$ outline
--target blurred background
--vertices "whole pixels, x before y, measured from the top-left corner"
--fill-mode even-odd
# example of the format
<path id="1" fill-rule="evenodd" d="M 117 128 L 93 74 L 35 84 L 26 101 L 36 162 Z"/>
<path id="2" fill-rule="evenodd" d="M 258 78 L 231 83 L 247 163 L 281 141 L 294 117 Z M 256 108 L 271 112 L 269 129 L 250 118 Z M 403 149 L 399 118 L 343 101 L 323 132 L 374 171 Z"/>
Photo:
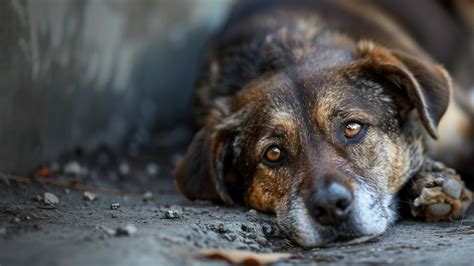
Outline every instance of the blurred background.
<path id="1" fill-rule="evenodd" d="M 148 130 L 174 127 L 185 119 L 197 68 L 199 52 L 211 32 L 222 23 L 232 0 L 101 0 L 3 0 L 0 5 L 0 170 L 5 173 L 22 174 L 30 173 L 38 164 L 56 157 L 79 146 L 86 151 L 101 145 L 116 147 L 127 135 L 137 134 L 146 139 Z"/>

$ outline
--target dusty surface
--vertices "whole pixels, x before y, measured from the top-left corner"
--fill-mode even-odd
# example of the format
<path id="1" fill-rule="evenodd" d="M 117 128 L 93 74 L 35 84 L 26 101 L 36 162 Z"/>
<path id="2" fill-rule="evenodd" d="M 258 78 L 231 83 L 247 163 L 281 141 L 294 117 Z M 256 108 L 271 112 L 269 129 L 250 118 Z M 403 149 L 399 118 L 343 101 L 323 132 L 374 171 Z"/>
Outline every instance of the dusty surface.
<path id="1" fill-rule="evenodd" d="M 68 175 L 62 170 L 48 179 L 67 181 L 71 184 L 86 184 L 89 190 L 96 190 L 97 199 L 93 201 L 84 200 L 84 190 L 66 189 L 37 182 L 29 184 L 13 181 L 0 183 L 0 265 L 202 265 L 218 265 L 226 263 L 194 257 L 199 250 L 208 248 L 252 250 L 262 252 L 289 252 L 295 255 L 291 259 L 281 260 L 277 265 L 373 264 L 388 263 L 400 264 L 459 265 L 471 265 L 474 261 L 474 209 L 462 220 L 450 223 L 430 224 L 414 221 L 401 221 L 380 238 L 361 244 L 335 246 L 310 250 L 304 250 L 294 246 L 284 238 L 270 216 L 242 208 L 228 208 L 205 202 L 192 203 L 184 199 L 174 187 L 170 172 L 182 149 L 165 145 L 175 140 L 160 137 L 157 146 L 147 152 L 156 156 L 128 156 L 110 159 L 106 154 L 84 155 L 66 158 L 59 166 L 61 170 L 67 162 L 78 160 L 81 165 L 93 164 L 95 166 L 74 175 L 74 166 L 69 165 Z M 57 208 L 44 208 L 44 203 L 38 201 L 38 195 L 43 197 L 45 192 L 51 192 L 60 199 Z M 137 232 L 130 235 L 115 236 L 115 229 L 133 225 Z M 187 139 L 188 135 L 178 130 L 170 136 Z M 120 203 L 118 209 L 111 209 L 112 203 Z M 125 195 L 115 191 L 128 192 Z M 122 162 L 127 162 L 128 170 Z"/>

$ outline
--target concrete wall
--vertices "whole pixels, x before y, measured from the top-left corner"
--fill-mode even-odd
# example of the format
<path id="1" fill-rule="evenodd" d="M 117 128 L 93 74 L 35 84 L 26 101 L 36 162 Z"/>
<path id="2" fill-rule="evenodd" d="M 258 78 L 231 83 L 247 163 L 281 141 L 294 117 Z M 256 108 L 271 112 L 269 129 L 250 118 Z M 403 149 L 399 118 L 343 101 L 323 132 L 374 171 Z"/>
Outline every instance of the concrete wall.
<path id="1" fill-rule="evenodd" d="M 200 49 L 210 33 L 221 24 L 232 1 L 230 0 L 25 0 L 2 0 L 0 4 L 0 172 L 20 174 L 28 172 L 41 161 L 47 160 L 78 145 L 91 149 L 99 143 L 117 144 L 128 130 L 139 127 L 147 128 L 156 123 L 164 127 L 171 126 L 186 116 Z"/>

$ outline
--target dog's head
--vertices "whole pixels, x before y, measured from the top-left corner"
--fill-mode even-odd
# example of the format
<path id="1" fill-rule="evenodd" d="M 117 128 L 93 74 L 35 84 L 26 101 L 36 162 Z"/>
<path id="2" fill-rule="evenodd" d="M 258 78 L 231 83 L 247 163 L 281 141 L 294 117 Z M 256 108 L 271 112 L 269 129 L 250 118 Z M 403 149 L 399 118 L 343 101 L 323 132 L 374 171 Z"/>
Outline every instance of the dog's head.
<path id="1" fill-rule="evenodd" d="M 272 68 L 243 84 L 241 90 L 232 96 L 217 98 L 203 128 L 198 132 L 175 173 L 179 188 L 188 198 L 222 201 L 228 204 L 241 203 L 264 212 L 276 213 L 278 223 L 290 238 L 303 246 L 310 247 L 320 245 L 336 239 L 382 234 L 397 217 L 394 196 L 421 165 L 424 154 L 421 135 L 426 131 L 436 139 L 436 126 L 448 105 L 450 81 L 443 68 L 422 63 L 408 55 L 379 47 L 365 41 L 348 48 L 305 51 L 306 57 L 296 52 L 291 64 Z"/>

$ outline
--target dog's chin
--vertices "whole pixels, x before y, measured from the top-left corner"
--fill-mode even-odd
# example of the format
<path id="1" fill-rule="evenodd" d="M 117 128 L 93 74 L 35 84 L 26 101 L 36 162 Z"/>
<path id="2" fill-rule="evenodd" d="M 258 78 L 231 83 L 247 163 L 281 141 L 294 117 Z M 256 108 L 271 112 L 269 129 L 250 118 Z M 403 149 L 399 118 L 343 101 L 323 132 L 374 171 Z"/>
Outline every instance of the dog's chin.
<path id="1" fill-rule="evenodd" d="M 355 205 L 348 219 L 337 226 L 328 226 L 319 224 L 308 212 L 300 197 L 290 204 L 289 209 L 277 212 L 277 222 L 285 234 L 292 240 L 302 247 L 309 248 L 324 246 L 334 242 L 354 240 L 361 237 L 368 239 L 373 236 L 378 236 L 384 233 L 387 229 L 395 220 L 395 212 L 391 210 L 391 198 L 383 200 L 379 203 L 365 198 L 355 200 Z"/>

